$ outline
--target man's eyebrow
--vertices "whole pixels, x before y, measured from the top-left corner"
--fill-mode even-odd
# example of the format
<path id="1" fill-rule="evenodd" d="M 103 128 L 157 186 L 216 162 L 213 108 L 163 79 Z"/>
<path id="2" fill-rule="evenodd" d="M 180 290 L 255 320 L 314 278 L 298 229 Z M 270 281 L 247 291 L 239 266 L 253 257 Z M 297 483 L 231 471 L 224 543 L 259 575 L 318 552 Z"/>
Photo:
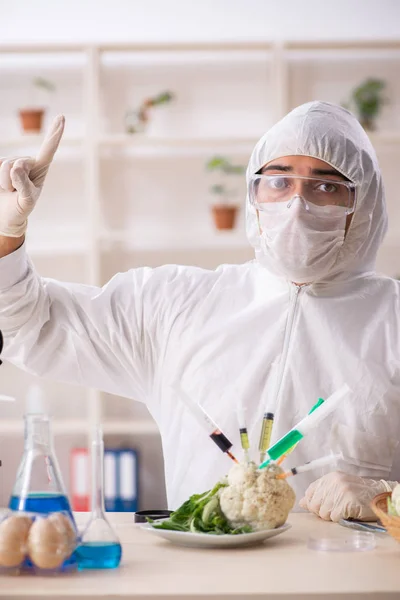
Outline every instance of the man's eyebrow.
<path id="1" fill-rule="evenodd" d="M 314 175 L 320 176 L 331 175 L 338 177 L 339 177 L 345 181 L 349 181 L 347 177 L 346 177 L 335 169 L 312 169 L 311 173 Z"/>
<path id="2" fill-rule="evenodd" d="M 262 168 L 262 169 L 260 173 L 264 173 L 268 171 L 275 170 L 285 172 L 289 172 L 293 171 L 293 167 L 292 166 L 276 164 L 272 164 Z"/>
<path id="3" fill-rule="evenodd" d="M 334 176 L 339 177 L 345 181 L 349 181 L 349 179 L 335 169 L 331 169 L 311 169 L 311 176 Z M 288 165 L 276 164 L 271 164 L 261 169 L 260 174 L 265 173 L 269 171 L 278 171 L 282 172 L 287 173 L 293 172 L 293 167 Z"/>

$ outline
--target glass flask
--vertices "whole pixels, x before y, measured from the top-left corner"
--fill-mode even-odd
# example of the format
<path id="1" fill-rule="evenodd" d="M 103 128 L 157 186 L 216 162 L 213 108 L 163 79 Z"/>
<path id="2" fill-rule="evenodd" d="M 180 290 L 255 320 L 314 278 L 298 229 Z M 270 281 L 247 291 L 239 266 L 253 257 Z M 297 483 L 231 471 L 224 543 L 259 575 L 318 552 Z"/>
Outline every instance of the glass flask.
<path id="1" fill-rule="evenodd" d="M 26 511 L 46 515 L 63 511 L 70 519 L 77 536 L 77 530 L 53 446 L 50 423 L 50 419 L 46 414 L 25 414 L 25 428 L 24 451 L 18 470 L 16 479 L 9 503 L 9 508 L 15 511 Z M 78 567 L 74 550 L 71 555 L 60 565 L 59 570 L 64 571 L 74 570 Z M 35 568 L 28 556 L 23 565 L 28 568 Z"/>
<path id="2" fill-rule="evenodd" d="M 105 514 L 104 501 L 104 445 L 102 431 L 99 429 L 94 432 L 91 447 L 92 472 L 91 513 L 90 519 L 81 536 L 79 545 L 76 551 L 79 569 L 98 569 L 115 568 L 119 565 L 122 554 L 122 549 L 118 538 L 107 519 Z"/>
<path id="3" fill-rule="evenodd" d="M 53 446 L 50 423 L 50 418 L 44 414 L 28 414 L 24 418 L 25 422 L 24 453 L 18 469 L 16 480 L 9 503 L 9 509 L 20 511 L 27 511 L 45 514 L 61 511 L 66 511 L 74 523 L 70 506 Z"/>

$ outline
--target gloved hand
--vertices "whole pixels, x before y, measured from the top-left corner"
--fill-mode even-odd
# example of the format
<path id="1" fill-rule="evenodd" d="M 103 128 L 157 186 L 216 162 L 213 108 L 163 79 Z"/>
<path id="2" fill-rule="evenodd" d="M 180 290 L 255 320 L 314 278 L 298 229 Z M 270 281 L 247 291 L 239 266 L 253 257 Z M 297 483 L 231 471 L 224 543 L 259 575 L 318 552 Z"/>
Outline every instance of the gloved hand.
<path id="1" fill-rule="evenodd" d="M 308 487 L 304 497 L 300 502 L 300 507 L 309 510 L 325 520 L 338 521 L 342 518 L 351 518 L 368 521 L 377 519 L 370 507 L 371 500 L 380 493 L 393 490 L 397 482 L 370 479 L 339 472 L 332 472 L 317 480 Z"/>
<path id="2" fill-rule="evenodd" d="M 36 159 L 26 157 L 20 158 L 0 159 L 0 235 L 8 237 L 21 237 L 25 232 L 27 225 L 27 218 L 34 208 L 39 197 L 48 171 L 63 134 L 65 121 L 64 116 L 58 116 L 54 121 L 48 133 L 43 142 Z"/>

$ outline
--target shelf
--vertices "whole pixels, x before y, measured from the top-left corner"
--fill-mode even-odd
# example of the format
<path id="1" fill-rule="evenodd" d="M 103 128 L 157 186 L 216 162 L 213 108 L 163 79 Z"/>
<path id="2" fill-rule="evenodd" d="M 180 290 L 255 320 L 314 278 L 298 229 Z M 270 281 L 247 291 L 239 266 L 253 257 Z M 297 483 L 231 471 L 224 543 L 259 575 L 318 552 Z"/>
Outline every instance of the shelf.
<path id="1" fill-rule="evenodd" d="M 324 40 L 300 40 L 271 42 L 261 41 L 213 41 L 151 42 L 142 42 L 132 43 L 131 41 L 99 44 L 69 43 L 10 43 L 0 44 L 0 53 L 20 53 L 79 52 L 97 48 L 102 52 L 124 51 L 139 52 L 157 52 L 180 51 L 184 52 L 197 51 L 209 51 L 213 52 L 228 51 L 240 51 L 271 50 L 277 47 L 290 50 L 313 50 L 317 52 L 326 49 L 343 49 L 347 50 L 372 49 L 377 50 L 400 49 L 400 39 L 360 39 Z"/>
<path id="2" fill-rule="evenodd" d="M 117 134 L 104 136 L 98 140 L 99 145 L 104 146 L 150 146 L 179 147 L 186 146 L 201 147 L 213 145 L 232 144 L 236 145 L 245 144 L 253 144 L 257 142 L 257 137 L 229 137 L 217 138 L 185 137 L 180 138 L 164 137 L 157 137 L 148 135 L 141 133 L 136 134 Z"/>
<path id="3" fill-rule="evenodd" d="M 0 147 L 37 147 L 39 148 L 44 138 L 44 133 L 42 134 L 23 134 L 13 137 L 0 137 Z M 60 151 L 64 147 L 81 147 L 85 139 L 81 136 L 63 136 L 60 146 Z"/>
<path id="4" fill-rule="evenodd" d="M 87 51 L 94 47 L 102 52 L 119 52 L 123 51 L 140 52 L 163 52 L 180 51 L 184 52 L 197 51 L 208 51 L 212 52 L 270 50 L 273 48 L 273 43 L 261 41 L 235 41 L 211 42 L 207 41 L 203 42 L 144 42 L 133 43 L 128 41 L 122 42 L 96 44 L 64 43 L 57 44 L 45 43 L 43 44 L 37 43 L 15 44 L 17 43 L 0 44 L 0 52 L 9 53 L 43 53 L 58 52 L 62 53 Z"/>
<path id="5" fill-rule="evenodd" d="M 104 246 L 115 244 L 120 244 L 128 251 L 147 251 L 187 249 L 249 248 L 250 246 L 244 231 L 238 228 L 233 230 L 221 231 L 211 229 L 199 229 L 192 231 L 184 226 L 180 226 L 181 230 L 185 233 L 179 238 L 167 231 L 161 232 L 159 230 L 153 231 L 142 228 L 140 235 L 136 237 L 128 231 L 113 231 L 105 232 L 100 235 L 100 240 Z"/>
<path id="6" fill-rule="evenodd" d="M 102 423 L 103 434 L 123 434 L 146 435 L 154 435 L 158 433 L 158 429 L 155 423 L 149 420 L 131 420 L 112 420 Z M 70 434 L 87 435 L 90 431 L 90 424 L 84 419 L 58 419 L 53 418 L 51 422 L 52 431 L 56 435 L 72 435 Z M 24 422 L 22 418 L 20 419 L 0 419 L 0 435 L 14 435 L 23 434 L 24 430 Z"/>
<path id="7" fill-rule="evenodd" d="M 37 43 L 28 43 L 24 44 L 10 43 L 8 44 L 0 44 L 0 53 L 25 53 L 29 54 L 36 53 L 51 53 L 55 52 L 59 53 L 76 52 L 80 52 L 86 50 L 87 46 L 83 44 L 61 43 L 63 44 L 55 43 L 56 44 L 48 43 L 43 44 Z"/>
<path id="8" fill-rule="evenodd" d="M 307 40 L 289 41 L 281 43 L 284 49 L 291 50 L 297 50 L 301 51 L 306 50 L 310 50 L 318 52 L 325 50 L 344 50 L 348 51 L 357 50 L 400 50 L 400 39 L 387 39 L 387 40 L 383 39 L 372 40 L 374 39 L 342 40 Z"/>
<path id="9" fill-rule="evenodd" d="M 125 149 L 137 156 L 158 156 L 168 154 L 191 156 L 221 152 L 232 154 L 242 153 L 247 156 L 251 152 L 258 140 L 257 136 L 249 138 L 248 137 L 230 138 L 229 137 L 203 138 L 199 137 L 187 138 L 158 137 L 139 133 L 137 134 L 121 134 L 104 136 L 97 141 L 100 148 L 109 149 Z"/>

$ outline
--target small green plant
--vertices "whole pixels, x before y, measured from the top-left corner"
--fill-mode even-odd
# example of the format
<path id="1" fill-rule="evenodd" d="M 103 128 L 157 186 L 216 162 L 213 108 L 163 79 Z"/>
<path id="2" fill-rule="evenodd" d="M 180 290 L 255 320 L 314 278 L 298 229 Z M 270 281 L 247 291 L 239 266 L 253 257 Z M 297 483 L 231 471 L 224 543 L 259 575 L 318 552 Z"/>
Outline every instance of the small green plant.
<path id="1" fill-rule="evenodd" d="M 165 91 L 153 97 L 145 99 L 137 110 L 130 110 L 125 113 L 125 126 L 126 132 L 131 134 L 144 131 L 146 125 L 149 120 L 149 110 L 154 107 L 163 105 L 171 102 L 174 98 L 173 92 Z"/>
<path id="2" fill-rule="evenodd" d="M 206 165 L 206 169 L 211 172 L 219 172 L 224 179 L 232 175 L 243 175 L 245 172 L 245 167 L 239 165 L 233 164 L 230 160 L 225 157 L 217 155 L 207 161 Z M 221 203 L 229 204 L 229 196 L 234 195 L 234 190 L 230 190 L 226 184 L 219 182 L 212 185 L 211 184 L 210 191 L 214 196 L 219 196 L 221 199 Z"/>
<path id="3" fill-rule="evenodd" d="M 165 104 L 166 104 L 172 101 L 174 97 L 172 93 L 168 91 L 158 94 L 158 95 L 148 99 L 143 103 L 143 106 L 150 107 L 159 106 Z"/>
<path id="4" fill-rule="evenodd" d="M 242 166 L 232 164 L 228 159 L 222 156 L 215 156 L 209 160 L 206 164 L 206 168 L 210 171 L 214 171 L 219 170 L 226 174 L 244 174 L 246 169 Z"/>
<path id="5" fill-rule="evenodd" d="M 383 106 L 387 101 L 383 94 L 386 85 L 384 81 L 376 78 L 368 78 L 358 86 L 352 90 L 349 103 L 343 105 L 347 108 L 351 108 L 353 107 L 362 126 L 367 130 L 371 130 L 375 129 L 375 121 L 379 114 Z"/>

